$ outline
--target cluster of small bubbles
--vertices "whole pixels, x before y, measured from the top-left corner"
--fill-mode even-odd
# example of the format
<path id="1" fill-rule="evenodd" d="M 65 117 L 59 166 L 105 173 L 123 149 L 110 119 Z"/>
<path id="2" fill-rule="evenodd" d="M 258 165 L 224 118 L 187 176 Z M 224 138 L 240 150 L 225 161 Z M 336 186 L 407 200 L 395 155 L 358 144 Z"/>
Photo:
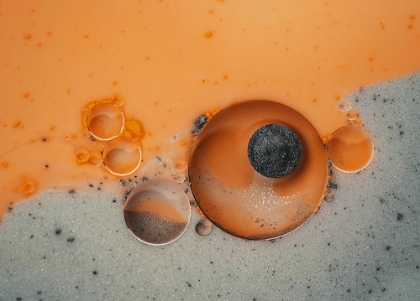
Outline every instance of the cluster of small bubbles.
<path id="1" fill-rule="evenodd" d="M 124 103 L 124 98 L 120 95 L 116 95 L 109 98 L 99 100 L 88 103 L 82 110 L 82 123 L 88 131 L 84 136 L 92 141 L 91 146 L 99 144 L 103 147 L 102 151 L 96 150 L 90 151 L 83 148 L 76 150 L 76 164 L 88 163 L 93 167 L 97 167 L 103 165 L 112 173 L 119 176 L 125 176 L 135 171 L 139 166 L 141 162 L 141 150 L 138 141 L 143 134 L 140 123 L 136 120 L 132 119 L 131 115 L 125 114 L 122 107 Z M 74 137 L 71 135 L 66 135 L 64 140 L 69 140 Z"/>
<path id="2" fill-rule="evenodd" d="M 76 163 L 79 164 L 87 163 L 94 167 L 100 166 L 101 165 L 103 161 L 101 152 L 97 151 L 89 151 L 83 148 L 76 150 Z"/>
<path id="3" fill-rule="evenodd" d="M 195 229 L 197 234 L 201 236 L 205 237 L 211 234 L 213 227 L 213 225 L 210 220 L 207 219 L 203 219 L 197 223 Z"/>

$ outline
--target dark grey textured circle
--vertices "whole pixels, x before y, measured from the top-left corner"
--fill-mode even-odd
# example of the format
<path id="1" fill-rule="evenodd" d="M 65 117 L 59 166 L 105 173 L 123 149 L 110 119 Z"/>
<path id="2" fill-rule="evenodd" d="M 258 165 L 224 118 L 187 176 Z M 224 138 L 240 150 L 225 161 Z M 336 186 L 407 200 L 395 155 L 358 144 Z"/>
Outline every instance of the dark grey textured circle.
<path id="1" fill-rule="evenodd" d="M 248 145 L 248 157 L 251 164 L 256 171 L 264 176 L 272 178 L 279 178 L 288 174 L 294 170 L 299 163 L 301 158 L 302 148 L 300 141 L 296 133 L 286 126 L 279 124 L 268 124 L 258 129 L 252 136 Z"/>

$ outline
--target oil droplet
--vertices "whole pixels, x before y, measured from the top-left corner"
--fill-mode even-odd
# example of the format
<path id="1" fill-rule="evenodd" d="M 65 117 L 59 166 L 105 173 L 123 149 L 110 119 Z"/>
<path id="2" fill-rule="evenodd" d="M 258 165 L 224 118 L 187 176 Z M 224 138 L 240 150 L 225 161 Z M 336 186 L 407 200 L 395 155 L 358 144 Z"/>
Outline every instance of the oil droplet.
<path id="1" fill-rule="evenodd" d="M 182 174 L 178 174 L 174 175 L 174 178 L 177 183 L 180 184 L 186 181 L 186 177 Z"/>
<path id="2" fill-rule="evenodd" d="M 195 229 L 197 234 L 204 237 L 210 235 L 211 233 L 213 228 L 213 224 L 208 219 L 204 219 L 197 223 Z"/>
<path id="3" fill-rule="evenodd" d="M 105 146 L 103 150 L 103 162 L 107 169 L 112 173 L 119 176 L 124 176 L 132 173 L 140 166 L 141 160 L 141 150 L 139 146 L 136 142 L 130 140 L 122 137 L 118 137 L 108 142 Z"/>
<path id="4" fill-rule="evenodd" d="M 356 110 L 352 109 L 348 111 L 347 114 L 347 119 L 350 120 L 355 120 L 358 116 L 358 114 Z"/>
<path id="5" fill-rule="evenodd" d="M 113 105 L 118 106 L 122 106 L 124 103 L 124 98 L 122 96 L 118 95 L 117 95 L 113 97 L 112 96 L 111 102 Z"/>
<path id="6" fill-rule="evenodd" d="M 175 165 L 175 169 L 180 172 L 182 172 L 186 170 L 188 165 L 186 161 L 182 160 L 178 160 L 180 161 L 177 161 Z"/>
<path id="7" fill-rule="evenodd" d="M 78 149 L 76 152 L 76 162 L 77 164 L 81 164 L 88 161 L 88 160 L 90 156 L 89 151 L 85 149 Z"/>
<path id="8" fill-rule="evenodd" d="M 168 244 L 179 238 L 185 232 L 191 216 L 191 208 L 187 197 L 179 187 L 169 181 L 161 179 L 152 179 L 141 184 L 131 193 L 124 206 L 124 217 L 128 228 L 135 237 L 144 243 L 155 246 Z"/>
<path id="9" fill-rule="evenodd" d="M 101 165 L 103 161 L 102 158 L 101 152 L 97 151 L 92 151 L 94 152 L 90 152 L 88 160 L 87 160 L 89 164 L 93 167 L 97 167 Z"/>
<path id="10" fill-rule="evenodd" d="M 101 103 L 94 106 L 90 111 L 88 116 L 87 125 L 89 130 L 94 137 L 101 140 L 110 140 L 118 136 L 122 132 L 124 125 L 124 116 L 122 112 L 115 106 L 109 103 Z"/>
<path id="11" fill-rule="evenodd" d="M 370 136 L 366 131 L 354 126 L 345 126 L 334 132 L 331 136 L 328 143 L 328 154 L 333 165 L 338 169 L 344 172 L 356 172 L 361 170 L 369 164 L 373 156 L 374 150 L 373 142 Z"/>
<path id="12" fill-rule="evenodd" d="M 342 112 L 346 112 L 352 109 L 351 103 L 347 100 L 345 99 L 340 100 L 337 104 L 337 108 Z"/>
<path id="13" fill-rule="evenodd" d="M 26 181 L 22 183 L 22 187 L 25 195 L 27 195 L 33 192 L 34 192 L 37 183 L 34 181 Z"/>

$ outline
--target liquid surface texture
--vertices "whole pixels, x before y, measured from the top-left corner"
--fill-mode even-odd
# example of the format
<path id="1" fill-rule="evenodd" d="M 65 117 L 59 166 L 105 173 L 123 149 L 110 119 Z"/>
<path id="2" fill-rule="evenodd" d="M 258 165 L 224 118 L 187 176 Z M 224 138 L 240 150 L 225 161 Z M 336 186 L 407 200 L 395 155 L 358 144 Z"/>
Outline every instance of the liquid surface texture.
<path id="1" fill-rule="evenodd" d="M 252 0 L 203 2 L 191 1 L 126 1 L 123 6 L 111 1 L 74 1 L 67 3 L 48 1 L 2 1 L 0 7 L 0 97 L 2 107 L 0 111 L 0 189 L 3 197 L 0 202 L 0 217 L 17 201 L 52 187 L 87 189 L 92 181 L 112 182 L 116 179 L 103 165 L 94 168 L 88 164 L 76 164 L 76 150 L 102 151 L 103 143 L 89 141 L 80 120 L 81 111 L 88 102 L 119 94 L 124 98 L 127 112 L 140 121 L 144 130 L 141 146 L 144 162 L 161 153 L 168 153 L 176 159 L 185 159 L 190 141 L 191 122 L 200 114 L 218 108 L 222 109 L 234 102 L 256 99 L 265 99 L 278 101 L 296 110 L 312 123 L 321 136 L 327 136 L 346 123 L 346 115 L 336 110 L 337 100 L 362 86 L 403 75 L 420 69 L 420 9 L 417 1 L 311 1 L 265 1 L 256 6 Z"/>

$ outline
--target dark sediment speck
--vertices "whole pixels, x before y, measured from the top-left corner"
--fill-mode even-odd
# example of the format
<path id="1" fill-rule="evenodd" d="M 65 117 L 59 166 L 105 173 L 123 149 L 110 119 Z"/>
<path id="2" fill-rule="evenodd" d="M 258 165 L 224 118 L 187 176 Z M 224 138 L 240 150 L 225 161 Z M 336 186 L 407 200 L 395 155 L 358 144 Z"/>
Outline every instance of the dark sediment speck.
<path id="1" fill-rule="evenodd" d="M 56 235 L 60 235 L 62 231 L 61 229 L 56 229 L 55 233 Z"/>
<path id="2" fill-rule="evenodd" d="M 196 136 L 198 135 L 206 123 L 207 123 L 208 119 L 205 115 L 200 115 L 194 122 L 196 129 L 192 131 L 193 135 Z"/>
<path id="3" fill-rule="evenodd" d="M 75 194 L 75 190 L 74 189 L 70 189 L 72 190 L 69 190 L 69 194 Z"/>
<path id="4" fill-rule="evenodd" d="M 330 180 L 329 179 L 327 186 L 327 188 L 332 189 L 337 189 L 338 187 L 339 186 L 335 183 L 334 183 Z"/>
<path id="5" fill-rule="evenodd" d="M 399 213 L 397 213 L 397 221 L 401 221 L 403 218 L 404 217 L 403 214 Z"/>
<path id="6" fill-rule="evenodd" d="M 72 242 L 76 239 L 74 237 L 70 237 L 66 240 L 69 242 Z"/>

